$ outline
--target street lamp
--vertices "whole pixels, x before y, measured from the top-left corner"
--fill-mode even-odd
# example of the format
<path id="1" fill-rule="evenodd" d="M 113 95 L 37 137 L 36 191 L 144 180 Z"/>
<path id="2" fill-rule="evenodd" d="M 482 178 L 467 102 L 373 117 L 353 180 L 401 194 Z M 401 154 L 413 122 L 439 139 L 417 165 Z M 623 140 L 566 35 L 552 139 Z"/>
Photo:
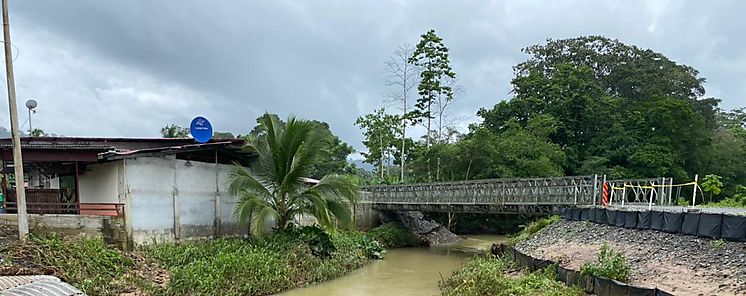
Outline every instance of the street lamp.
<path id="1" fill-rule="evenodd" d="M 28 110 L 29 134 L 33 131 L 31 121 L 31 114 L 36 112 L 35 108 L 37 107 L 37 101 L 33 100 L 34 99 L 30 99 L 26 101 L 25 105 Z"/>

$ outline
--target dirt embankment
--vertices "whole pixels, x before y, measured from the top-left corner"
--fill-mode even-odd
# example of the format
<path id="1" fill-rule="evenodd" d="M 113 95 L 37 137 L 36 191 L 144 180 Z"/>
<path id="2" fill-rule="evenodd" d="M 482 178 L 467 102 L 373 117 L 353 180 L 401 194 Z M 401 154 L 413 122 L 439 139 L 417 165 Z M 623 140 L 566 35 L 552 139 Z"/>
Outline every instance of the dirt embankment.
<path id="1" fill-rule="evenodd" d="M 627 229 L 587 222 L 562 220 L 547 227 L 531 238 L 520 242 L 516 247 L 521 251 L 535 257 L 560 261 L 564 267 L 580 271 L 583 264 L 595 260 L 601 245 L 606 242 L 615 249 L 624 253 L 632 270 L 629 283 L 639 286 L 660 288 L 677 295 L 746 295 L 746 242 L 730 242 L 656 231 Z"/>

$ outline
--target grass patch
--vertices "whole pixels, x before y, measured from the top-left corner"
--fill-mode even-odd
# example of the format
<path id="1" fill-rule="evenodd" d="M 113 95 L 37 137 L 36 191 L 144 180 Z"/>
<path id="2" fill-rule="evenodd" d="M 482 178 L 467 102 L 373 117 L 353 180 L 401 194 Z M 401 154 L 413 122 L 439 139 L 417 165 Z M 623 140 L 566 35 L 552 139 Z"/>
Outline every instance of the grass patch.
<path id="1" fill-rule="evenodd" d="M 440 284 L 442 295 L 462 295 L 466 296 L 489 295 L 544 295 L 567 296 L 584 295 L 579 287 L 568 287 L 555 280 L 555 273 L 552 267 L 534 272 L 529 272 L 525 270 L 521 270 L 517 273 L 512 272 L 518 270 L 517 265 L 513 262 L 503 258 L 477 257 L 465 263 L 465 264 L 449 278 Z"/>
<path id="2" fill-rule="evenodd" d="M 127 270 L 133 265 L 132 261 L 120 251 L 110 247 L 101 238 L 63 238 L 55 234 L 31 234 L 26 244 L 22 245 L 18 241 L 11 242 L 3 252 L 5 260 L 2 267 L 2 274 L 50 274 L 56 276 L 80 289 L 89 295 L 116 295 L 128 289 L 129 284 L 122 280 Z"/>
<path id="3" fill-rule="evenodd" d="M 539 219 L 528 224 L 516 235 L 509 239 L 509 244 L 514 245 L 521 241 L 527 239 L 544 228 L 560 220 L 560 217 L 556 215 L 551 216 Z"/>
<path id="4" fill-rule="evenodd" d="M 191 242 L 177 245 L 165 244 L 152 246 L 148 253 L 170 271 L 170 279 L 168 287 L 157 294 L 166 295 L 214 295 L 217 291 L 221 295 L 267 295 L 307 284 L 339 277 L 366 264 L 374 251 L 380 251 L 378 243 L 359 232 L 339 232 L 329 235 L 335 249 L 327 256 L 315 256 L 308 242 L 301 236 L 290 233 L 280 233 L 256 239 L 225 238 L 212 241 Z"/>
<path id="5" fill-rule="evenodd" d="M 629 279 L 630 268 L 626 261 L 626 257 L 620 252 L 613 250 L 608 244 L 604 243 L 601 247 L 597 262 L 589 262 L 583 265 L 581 272 L 582 275 L 592 275 L 598 277 L 603 277 L 620 281 L 625 282 Z"/>
<path id="6" fill-rule="evenodd" d="M 388 223 L 379 226 L 369 231 L 368 234 L 382 244 L 387 248 L 411 247 L 420 245 L 419 240 L 415 234 L 407 228 L 395 223 Z"/>

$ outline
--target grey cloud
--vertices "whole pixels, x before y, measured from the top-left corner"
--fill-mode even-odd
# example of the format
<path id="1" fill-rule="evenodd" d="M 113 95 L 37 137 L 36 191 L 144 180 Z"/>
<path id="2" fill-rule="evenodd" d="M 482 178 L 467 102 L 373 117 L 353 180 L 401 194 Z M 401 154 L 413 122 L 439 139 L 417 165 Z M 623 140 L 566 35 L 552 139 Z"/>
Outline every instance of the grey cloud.
<path id="1" fill-rule="evenodd" d="M 260 112 L 268 111 L 328 121 L 336 133 L 360 150 L 361 133 L 353 124 L 356 117 L 380 105 L 384 92 L 383 62 L 400 43 L 416 43 L 421 33 L 435 27 L 450 48 L 453 65 L 469 94 L 454 106 L 454 112 L 473 121 L 475 111 L 509 97 L 512 66 L 526 58 L 519 49 L 548 39 L 600 34 L 659 51 L 680 62 L 697 67 L 708 80 L 708 93 L 723 98 L 727 108 L 745 104 L 746 54 L 740 32 L 745 23 L 737 13 L 746 7 L 738 1 L 713 3 L 703 7 L 697 2 L 541 1 L 457 1 L 313 1 L 55 1 L 12 1 L 11 14 L 14 42 L 22 50 L 17 63 L 19 95 L 35 96 L 43 106 L 37 116 L 44 129 L 65 135 L 156 136 L 159 128 L 168 123 L 187 124 L 190 118 L 200 113 L 209 117 L 218 129 L 240 133 L 249 131 Z"/>

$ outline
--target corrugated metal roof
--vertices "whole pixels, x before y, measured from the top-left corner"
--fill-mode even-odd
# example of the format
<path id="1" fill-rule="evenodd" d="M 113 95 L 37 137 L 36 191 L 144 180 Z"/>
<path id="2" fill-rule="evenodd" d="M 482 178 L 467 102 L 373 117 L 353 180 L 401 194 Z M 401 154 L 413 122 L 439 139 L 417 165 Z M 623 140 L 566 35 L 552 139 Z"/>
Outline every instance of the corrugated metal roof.
<path id="1" fill-rule="evenodd" d="M 53 276 L 0 276 L 0 295 L 18 296 L 39 295 L 58 295 L 62 296 L 85 295 L 85 293 L 76 288 L 71 285 L 61 281 L 57 278 Z"/>
<path id="2" fill-rule="evenodd" d="M 115 149 L 112 145 L 103 145 L 81 144 L 58 144 L 54 143 L 44 144 L 32 144 L 22 143 L 21 145 L 22 149 L 38 149 L 61 150 L 67 150 L 71 149 L 76 150 L 104 150 Z M 0 143 L 0 148 L 12 148 L 12 144 L 4 143 Z"/>

